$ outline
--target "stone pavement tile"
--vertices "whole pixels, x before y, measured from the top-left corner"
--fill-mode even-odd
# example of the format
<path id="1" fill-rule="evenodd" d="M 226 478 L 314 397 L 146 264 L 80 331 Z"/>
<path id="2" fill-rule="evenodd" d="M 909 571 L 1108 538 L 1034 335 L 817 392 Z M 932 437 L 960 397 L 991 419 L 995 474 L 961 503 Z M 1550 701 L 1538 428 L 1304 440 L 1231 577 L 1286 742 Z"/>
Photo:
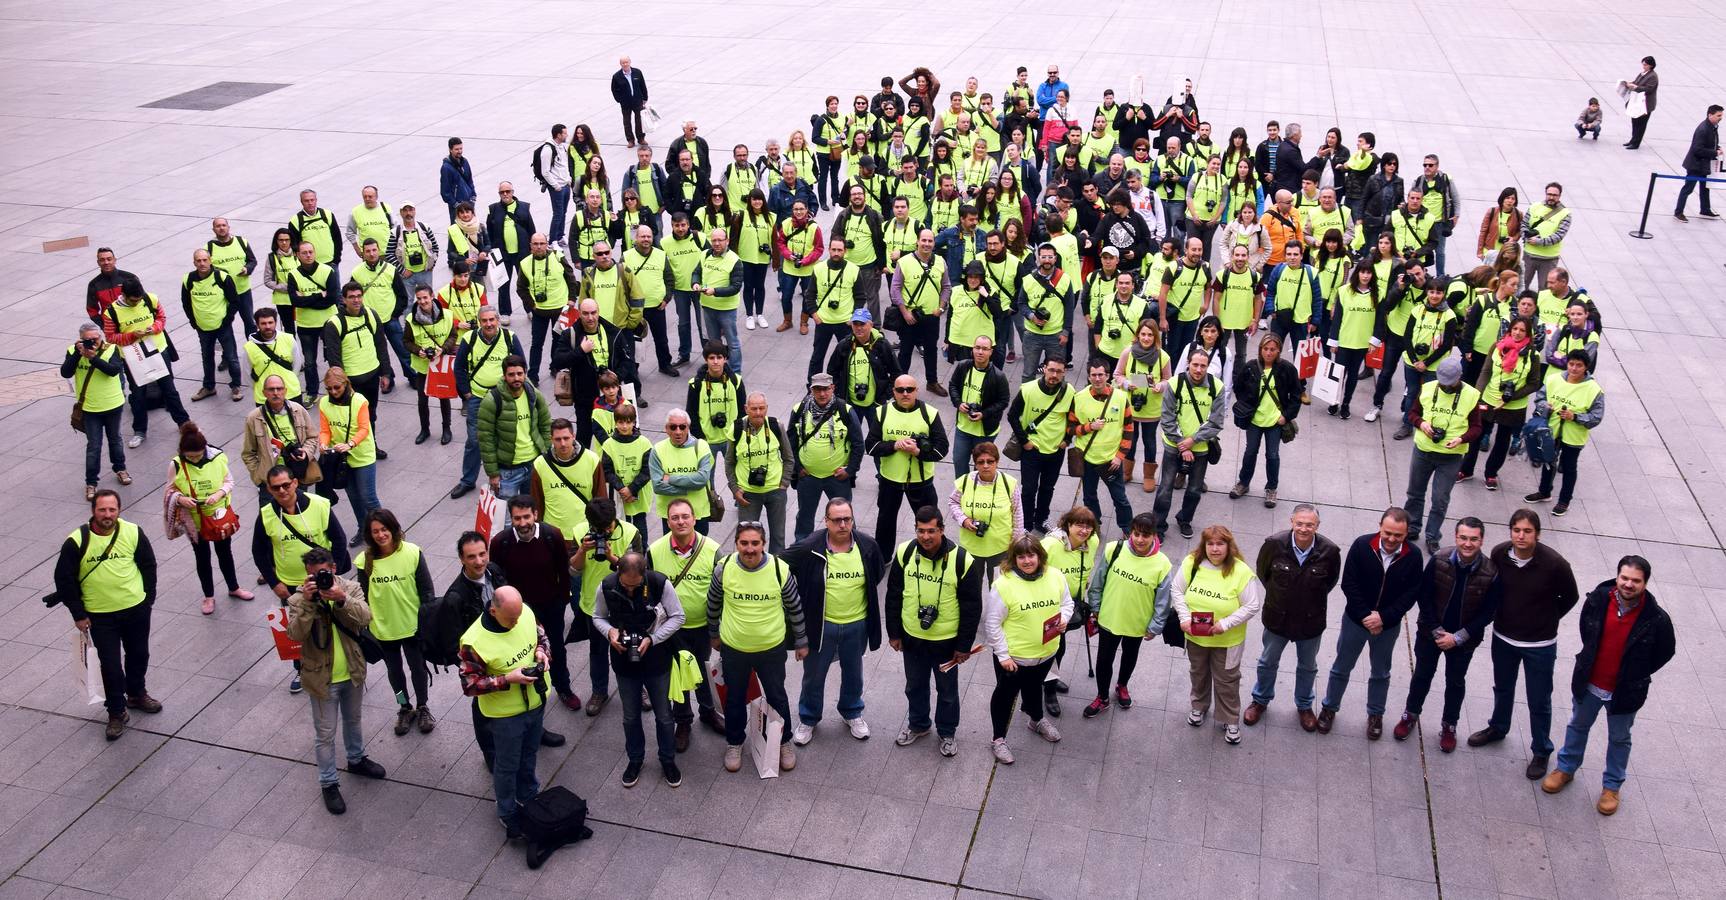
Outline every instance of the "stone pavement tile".
<path id="1" fill-rule="evenodd" d="M 834 888 L 834 896 L 844 897 L 850 900 L 951 900 L 955 895 L 954 888 L 944 884 L 892 876 L 855 869 L 840 869 L 837 883 Z"/>
<path id="2" fill-rule="evenodd" d="M 1256 855 L 1260 852 L 1260 833 L 1263 826 L 1263 789 L 1257 785 L 1215 780 L 1203 786 L 1205 797 L 1204 846 L 1213 849 L 1229 850 Z"/>
<path id="3" fill-rule="evenodd" d="M 1413 881 L 1433 881 L 1433 850 L 1428 811 L 1426 805 L 1410 806 L 1392 802 L 1375 802 L 1373 806 L 1376 866 L 1378 874 Z"/>
<path id="4" fill-rule="evenodd" d="M 1700 798 L 1693 785 L 1687 782 L 1639 775 L 1626 782 L 1626 789 L 1634 787 L 1637 798 L 1647 805 L 1657 839 L 1660 844 L 1719 853 L 1719 846 L 1711 829 Z"/>
<path id="5" fill-rule="evenodd" d="M 1382 740 L 1369 750 L 1372 785 L 1372 798 L 1375 803 L 1388 801 L 1410 804 L 1424 804 L 1426 800 L 1425 781 L 1422 765 L 1421 750 L 1412 737 L 1407 741 Z M 1390 730 L 1393 724 L 1392 716 L 1386 715 L 1386 738 L 1390 738 Z M 1438 766 L 1451 761 L 1429 758 L 1428 765 Z M 1433 729 L 1432 751 L 1436 751 L 1437 730 Z M 1430 755 L 1436 757 L 1441 755 L 1434 752 Z"/>
<path id="6" fill-rule="evenodd" d="M 1083 857 L 1083 864 L 1076 890 L 1078 896 L 1133 896 L 1139 889 L 1145 842 L 1142 837 L 1132 836 L 1091 828 L 1087 834 Z"/>
<path id="7" fill-rule="evenodd" d="M 95 800 L 106 794 L 166 741 L 164 737 L 134 730 L 123 740 L 103 743 L 102 747 L 85 758 L 85 753 L 73 751 L 71 747 L 64 747 L 49 761 L 66 768 L 67 779 L 54 789 L 59 794 Z M 144 717 L 140 714 L 134 714 L 134 722 Z"/>
<path id="8" fill-rule="evenodd" d="M 183 838 L 178 835 L 183 823 L 148 813 L 138 813 L 110 839 L 93 847 L 95 853 L 64 880 L 67 885 L 103 894 L 116 894 L 122 890 L 129 895 L 136 895 L 133 884 L 135 875 L 154 875 L 158 866 L 168 862 L 166 851 L 178 846 L 181 839 L 201 845 L 219 838 L 209 829 L 193 826 Z M 163 891 L 179 879 L 175 878 L 157 886 Z"/>
<path id="9" fill-rule="evenodd" d="M 809 814 L 819 790 L 817 786 L 776 779 L 766 784 L 738 839 L 739 846 L 759 848 L 779 853 L 786 852 L 794 845 Z"/>
<path id="10" fill-rule="evenodd" d="M 738 843 L 745 829 L 755 819 L 757 807 L 764 797 L 767 785 L 751 772 L 721 773 L 700 803 L 698 817 L 688 835 L 692 838 L 729 844 Z M 795 840 L 794 836 L 785 842 L 789 847 Z"/>
<path id="11" fill-rule="evenodd" d="M 236 832 L 229 832 L 212 846 L 210 852 L 185 874 L 184 878 L 171 889 L 171 896 L 194 898 L 218 898 L 226 896 L 246 879 L 249 872 L 275 844 L 272 839 L 251 836 Z"/>
<path id="12" fill-rule="evenodd" d="M 1259 890 L 1261 898 L 1287 898 L 1293 900 L 1317 896 L 1322 883 L 1322 876 L 1319 867 L 1313 864 L 1296 862 L 1265 856 L 1259 859 Z"/>
<path id="13" fill-rule="evenodd" d="M 79 723 L 56 716 L 38 715 L 19 722 L 20 736 L 0 751 L 0 776 L 6 783 L 29 787 L 35 782 L 45 779 L 58 782 L 63 781 L 63 777 L 57 779 L 51 771 L 37 768 L 39 761 L 49 757 L 81 727 Z"/>
<path id="14" fill-rule="evenodd" d="M 878 795 L 868 805 L 862 823 L 855 835 L 853 853 L 844 862 L 850 865 L 897 874 L 903 870 L 908 856 L 915 848 L 915 837 L 924 814 L 925 803 Z"/>
<path id="15" fill-rule="evenodd" d="M 1039 821 L 1033 826 L 1030 845 L 1034 850 L 1026 854 L 1020 875 L 1017 893 L 1029 896 L 1055 898 L 1078 897 L 1087 841 L 1086 829 L 1078 826 Z"/>
<path id="16" fill-rule="evenodd" d="M 98 803 L 63 825 L 61 831 L 18 871 L 25 876 L 63 884 L 78 870 L 88 862 L 107 841 L 124 832 L 140 813 L 112 805 Z M 65 799 L 55 799 L 44 803 L 65 803 Z"/>
<path id="17" fill-rule="evenodd" d="M 725 860 L 717 882 L 707 895 L 711 898 L 753 898 L 765 896 L 774 889 L 785 866 L 793 861 L 781 857 L 739 848 Z"/>
<path id="18" fill-rule="evenodd" d="M 1318 832 L 1319 864 L 1326 870 L 1335 868 L 1376 873 L 1375 826 L 1372 803 L 1361 800 L 1337 798 L 1321 793 L 1318 797 Z"/>
<path id="19" fill-rule="evenodd" d="M 957 736 L 958 754 L 954 757 L 942 759 L 929 793 L 929 803 L 976 810 L 981 804 L 995 766 L 987 738 L 987 728 L 969 729 L 963 719 Z M 930 738 L 900 753 L 926 753 L 939 756 L 938 751 L 925 746 Z M 890 757 L 890 763 L 896 763 L 898 757 Z"/>
<path id="20" fill-rule="evenodd" d="M 924 806 L 901 871 L 904 875 L 950 883 L 958 883 L 973 845 L 974 832 L 978 825 L 978 817 L 975 810 L 929 803 Z"/>
<path id="21" fill-rule="evenodd" d="M 361 879 L 376 867 L 376 863 L 359 857 L 337 852 L 325 852 L 319 856 L 291 890 L 296 895 L 325 896 L 355 895 Z"/>
<path id="22" fill-rule="evenodd" d="M 798 900 L 802 898 L 824 898 L 837 896 L 838 887 L 845 873 L 851 870 L 823 863 L 798 859 L 786 859 L 781 867 L 778 878 L 771 890 L 766 896 L 788 900 Z"/>
<path id="23" fill-rule="evenodd" d="M 18 876 L 14 876 L 0 883 L 0 900 L 41 900 L 49 895 L 56 889 L 55 885 Z"/>
<path id="24" fill-rule="evenodd" d="M 89 801 L 8 786 L 2 795 L 5 799 L 8 811 L 4 819 L 12 822 L 0 835 L 0 873 L 12 874 L 28 862 L 32 862 L 91 807 Z"/>
<path id="25" fill-rule="evenodd" d="M 574 878 L 547 877 L 541 880 L 540 888 L 547 896 L 577 889 L 595 897 L 642 896 L 665 874 L 675 871 L 681 863 L 674 854 L 681 840 L 673 835 L 621 829 L 607 829 L 621 834 L 603 868 L 595 872 L 594 863 L 568 871 Z M 555 876 L 559 869 L 567 868 L 559 850 L 548 865 L 555 864 L 545 875 Z"/>
<path id="26" fill-rule="evenodd" d="M 819 789 L 794 844 L 787 849 L 795 855 L 806 858 L 834 862 L 848 862 L 852 850 L 853 840 L 867 812 L 871 796 L 869 793 L 832 786 L 824 786 Z"/>
<path id="27" fill-rule="evenodd" d="M 228 896 L 237 898 L 277 898 L 287 896 L 316 863 L 321 855 L 318 850 L 284 841 L 278 841 L 258 856 L 254 864 L 246 873 L 243 879 Z"/>
<path id="28" fill-rule="evenodd" d="M 738 851 L 728 845 L 698 840 L 680 839 L 672 852 L 672 856 L 679 864 L 666 869 L 655 882 L 648 895 L 659 900 L 708 896 L 721 880 L 729 858 Z"/>
<path id="29" fill-rule="evenodd" d="M 1042 818 L 1043 812 L 1056 800 L 1042 796 L 1041 786 L 1048 783 L 1051 757 L 1046 753 L 1036 753 L 1043 741 L 1023 728 L 1022 723 L 1016 733 L 1010 729 L 1007 740 L 1016 759 L 1012 766 L 996 765 L 985 809 L 991 813 L 1029 818 Z"/>
<path id="30" fill-rule="evenodd" d="M 1110 762 L 1102 770 L 1095 797 L 1090 806 L 1091 813 L 1084 820 L 1103 830 L 1119 834 L 1146 837 L 1146 823 L 1150 816 L 1154 794 L 1154 780 L 1145 776 L 1155 769 L 1145 764 Z"/>
<path id="31" fill-rule="evenodd" d="M 1660 849 L 1655 844 L 1620 840 L 1604 841 L 1600 849 L 1601 854 L 1610 866 L 1610 879 L 1622 897 L 1673 898 L 1678 896 L 1670 868 Z M 1549 834 L 1549 847 L 1553 840 L 1553 835 Z"/>
<path id="32" fill-rule="evenodd" d="M 1486 852 L 1483 859 L 1494 875 L 1498 889 L 1527 897 L 1546 898 L 1559 896 L 1553 880 L 1553 864 L 1549 857 L 1543 831 L 1537 827 L 1495 819 L 1483 819 Z M 1448 877 L 1441 858 L 1440 871 L 1442 879 Z"/>
<path id="33" fill-rule="evenodd" d="M 1721 855 L 1670 847 L 1662 847 L 1666 870 L 1670 876 L 1680 900 L 1709 897 L 1718 893 L 1723 878 L 1726 878 L 1726 866 Z"/>
<path id="34" fill-rule="evenodd" d="M 1042 863 L 1026 859 L 1034 821 L 1027 817 L 996 813 L 985 809 L 979 822 L 962 882 L 964 886 L 990 891 L 1013 893 L 1017 891 L 1021 875 L 1027 865 Z"/>
<path id="35" fill-rule="evenodd" d="M 1259 845 L 1261 857 L 1315 865 L 1319 860 L 1318 845 L 1318 810 L 1313 792 L 1274 787 L 1265 787 L 1262 799 L 1262 825 Z"/>
<path id="36" fill-rule="evenodd" d="M 1166 769 L 1158 773 L 1154 782 L 1149 816 L 1146 825 L 1146 834 L 1156 841 L 1197 847 L 1203 844 L 1205 838 L 1203 824 L 1197 820 L 1195 812 L 1205 807 L 1211 788 L 1200 779 L 1185 777 L 1179 772 Z"/>

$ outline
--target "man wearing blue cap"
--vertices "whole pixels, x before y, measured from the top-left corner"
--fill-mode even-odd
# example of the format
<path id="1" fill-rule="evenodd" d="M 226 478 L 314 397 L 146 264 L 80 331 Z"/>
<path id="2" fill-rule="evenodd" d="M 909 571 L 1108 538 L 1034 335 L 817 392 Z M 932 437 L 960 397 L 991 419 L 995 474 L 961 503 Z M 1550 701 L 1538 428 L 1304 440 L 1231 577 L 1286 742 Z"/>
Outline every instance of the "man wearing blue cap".
<path id="1" fill-rule="evenodd" d="M 852 312 L 850 327 L 851 335 L 836 347 L 826 369 L 832 377 L 836 393 L 856 411 L 860 422 L 868 421 L 873 409 L 889 398 L 892 381 L 900 373 L 894 355 L 894 349 L 881 331 L 873 326 L 873 317 L 867 308 L 858 308 Z"/>

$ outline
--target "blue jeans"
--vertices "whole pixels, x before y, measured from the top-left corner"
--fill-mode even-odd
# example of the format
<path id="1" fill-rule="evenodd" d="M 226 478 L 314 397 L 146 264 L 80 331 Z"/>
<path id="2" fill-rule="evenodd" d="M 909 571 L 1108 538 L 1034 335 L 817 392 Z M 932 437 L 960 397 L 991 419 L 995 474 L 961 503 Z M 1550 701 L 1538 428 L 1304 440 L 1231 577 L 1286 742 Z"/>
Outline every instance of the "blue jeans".
<path id="1" fill-rule="evenodd" d="M 843 480 L 833 477 L 822 478 L 804 474 L 798 479 L 796 486 L 798 509 L 793 540 L 800 540 L 813 532 L 816 513 L 824 508 L 820 501 L 824 494 L 827 499 L 839 498 L 850 499 L 852 495 L 852 478 Z"/>
<path id="2" fill-rule="evenodd" d="M 707 340 L 718 339 L 731 349 L 727 367 L 735 374 L 741 374 L 743 354 L 738 335 L 737 310 L 718 310 L 703 306 L 701 310 L 702 329 Z"/>
<path id="3" fill-rule="evenodd" d="M 1127 498 L 1124 476 L 1124 467 L 1111 469 L 1109 463 L 1097 464 L 1087 460 L 1084 464 L 1081 481 L 1084 504 L 1095 512 L 1100 512 L 1101 507 L 1098 489 L 1099 480 L 1106 486 L 1110 494 L 1118 526 L 1123 536 L 1129 531 L 1133 513 Z"/>
<path id="4" fill-rule="evenodd" d="M 345 491 L 351 506 L 355 514 L 359 529 L 354 534 L 364 534 L 364 520 L 371 511 L 382 507 L 376 491 L 377 478 L 376 463 L 348 470 L 348 481 Z"/>
<path id="5" fill-rule="evenodd" d="M 761 494 L 747 490 L 743 491 L 744 502 L 737 504 L 737 522 L 754 521 L 763 523 L 769 531 L 769 552 L 776 555 L 782 551 L 787 543 L 784 533 L 786 504 L 788 489 L 781 487 Z"/>
<path id="6" fill-rule="evenodd" d="M 1494 636 L 1491 642 L 1491 655 L 1494 677 L 1494 706 L 1488 725 L 1499 732 L 1508 733 L 1510 729 L 1516 684 L 1519 668 L 1526 674 L 1525 692 L 1529 715 L 1530 749 L 1534 756 L 1545 758 L 1554 751 L 1551 732 L 1553 678 L 1557 653 L 1556 644 L 1539 647 L 1516 647 Z"/>
<path id="7" fill-rule="evenodd" d="M 350 681 L 328 685 L 329 700 L 321 700 L 308 691 L 306 695 L 311 705 L 315 742 L 315 755 L 321 786 L 332 786 L 338 783 L 337 759 L 335 745 L 336 730 L 339 722 L 343 733 L 347 764 L 352 765 L 364 757 L 364 737 L 361 722 L 362 690 Z"/>
<path id="8" fill-rule="evenodd" d="M 385 322 L 383 330 L 389 346 L 395 355 L 399 364 L 397 374 L 405 374 L 413 371 L 404 339 L 404 326 L 400 317 Z"/>
<path id="9" fill-rule="evenodd" d="M 1043 335 L 1026 330 L 1023 334 L 1023 350 L 1021 357 L 1023 379 L 1028 380 L 1035 379 L 1045 356 L 1052 358 L 1065 358 L 1066 351 L 1059 341 L 1059 335 Z"/>
<path id="10" fill-rule="evenodd" d="M 500 481 L 497 493 L 500 499 L 507 500 L 521 494 L 528 493 L 531 485 L 533 470 L 531 463 L 500 467 Z"/>
<path id="11" fill-rule="evenodd" d="M 1237 480 L 1240 484 L 1250 486 L 1256 466 L 1259 447 L 1262 439 L 1265 455 L 1265 490 L 1276 491 L 1279 482 L 1280 460 L 1281 426 L 1274 425 L 1264 427 L 1253 425 L 1244 430 L 1245 437 L 1241 468 Z"/>
<path id="12" fill-rule="evenodd" d="M 957 666 L 942 673 L 938 666 L 951 660 L 953 649 L 953 641 L 933 642 L 908 637 L 902 640 L 903 660 L 906 681 L 905 692 L 908 707 L 907 724 L 914 732 L 931 728 L 929 682 L 933 679 L 935 687 L 934 727 L 940 737 L 953 737 L 960 721 L 960 692 Z"/>
<path id="13" fill-rule="evenodd" d="M 841 624 L 825 621 L 821 623 L 822 635 L 819 647 L 804 660 L 801 690 L 797 714 L 804 725 L 814 726 L 821 720 L 824 703 L 824 688 L 827 674 L 836 657 L 841 669 L 840 693 L 837 708 L 842 718 L 848 721 L 862 716 L 864 711 L 863 690 L 863 655 L 867 647 L 866 618 L 854 622 Z"/>
<path id="14" fill-rule="evenodd" d="M 1369 652 L 1369 674 L 1367 684 L 1367 714 L 1380 716 L 1384 714 L 1390 680 L 1390 669 L 1400 633 L 1400 622 L 1394 625 L 1389 624 L 1377 635 L 1373 635 L 1365 628 L 1345 616 L 1338 634 L 1335 657 L 1330 673 L 1326 694 L 1322 702 L 1323 709 L 1337 711 L 1348 684 L 1348 678 L 1364 648 Z"/>
<path id="15" fill-rule="evenodd" d="M 125 446 L 121 438 L 121 419 L 123 406 L 100 413 L 85 412 L 83 418 L 86 441 L 85 470 L 86 485 L 97 485 L 103 441 L 107 441 L 109 460 L 114 472 L 126 470 Z"/>
<path id="16" fill-rule="evenodd" d="M 697 341 L 705 339 L 705 334 L 698 310 L 696 295 L 690 291 L 673 290 L 672 294 L 676 307 L 678 318 L 677 330 L 678 336 L 678 359 L 686 359 L 690 358 L 692 342 L 692 330 Z"/>
<path id="17" fill-rule="evenodd" d="M 506 825 L 514 822 L 520 805 L 537 795 L 539 788 L 536 771 L 537 756 L 543 730 L 544 703 L 537 708 L 514 716 L 486 719 L 494 754 L 492 773 L 498 816 Z"/>
<path id="18" fill-rule="evenodd" d="M 956 428 L 950 456 L 954 466 L 956 479 L 965 476 L 971 469 L 971 456 L 973 448 L 980 443 L 993 442 L 999 447 L 998 435 L 977 436 Z"/>
<path id="19" fill-rule="evenodd" d="M 778 275 L 778 288 L 780 296 L 780 303 L 783 315 L 790 316 L 793 311 L 793 295 L 801 288 L 804 300 L 812 299 L 812 276 L 799 276 L 786 273 L 782 271 Z"/>
<path id="20" fill-rule="evenodd" d="M 463 402 L 466 431 L 460 483 L 470 487 L 476 484 L 481 468 L 481 458 L 478 441 L 477 413 L 483 397 L 475 393 Z"/>
<path id="21" fill-rule="evenodd" d="M 645 686 L 655 722 L 656 749 L 661 766 L 675 764 L 674 725 L 670 700 L 668 696 L 670 673 L 669 669 L 654 675 L 627 675 L 617 672 L 618 694 L 621 705 L 627 759 L 638 764 L 645 758 L 645 736 L 641 721 L 641 694 Z M 598 641 L 603 646 L 608 646 L 602 641 Z"/>
<path id="22" fill-rule="evenodd" d="M 560 188 L 548 191 L 551 209 L 551 221 L 548 231 L 548 240 L 554 244 L 565 237 L 566 219 L 567 208 L 571 197 L 571 188 L 568 184 Z"/>
<path id="23" fill-rule="evenodd" d="M 1558 770 L 1574 775 L 1584 759 L 1589 734 L 1596 719 L 1610 701 L 1601 699 L 1585 688 L 1582 694 L 1574 698 L 1572 715 L 1566 732 L 1565 743 L 1558 753 L 1556 766 Z M 1636 713 L 1611 714 L 1607 713 L 1608 744 L 1602 784 L 1605 789 L 1618 790 L 1623 783 L 1632 746 L 1631 731 Z"/>
<path id="24" fill-rule="evenodd" d="M 1297 655 L 1294 695 L 1296 708 L 1302 711 L 1310 711 L 1314 702 L 1318 652 L 1322 641 L 1321 637 L 1293 641 L 1267 630 L 1263 634 L 1263 647 L 1257 666 L 1257 677 L 1252 692 L 1252 701 L 1268 706 L 1274 696 L 1280 660 L 1286 647 L 1293 642 Z"/>

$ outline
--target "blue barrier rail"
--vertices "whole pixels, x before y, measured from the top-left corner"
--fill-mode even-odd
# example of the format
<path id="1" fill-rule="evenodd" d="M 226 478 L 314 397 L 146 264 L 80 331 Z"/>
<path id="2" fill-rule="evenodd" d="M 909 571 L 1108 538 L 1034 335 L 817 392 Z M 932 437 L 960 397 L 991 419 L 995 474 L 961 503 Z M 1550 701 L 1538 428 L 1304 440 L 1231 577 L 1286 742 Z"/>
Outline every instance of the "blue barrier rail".
<path id="1" fill-rule="evenodd" d="M 1628 233 L 1630 236 L 1640 239 L 1652 239 L 1652 235 L 1646 230 L 1654 189 L 1657 181 L 1661 179 L 1708 183 L 1726 184 L 1726 178 L 1704 176 L 1674 175 L 1651 172 L 1643 210 L 1638 228 Z"/>

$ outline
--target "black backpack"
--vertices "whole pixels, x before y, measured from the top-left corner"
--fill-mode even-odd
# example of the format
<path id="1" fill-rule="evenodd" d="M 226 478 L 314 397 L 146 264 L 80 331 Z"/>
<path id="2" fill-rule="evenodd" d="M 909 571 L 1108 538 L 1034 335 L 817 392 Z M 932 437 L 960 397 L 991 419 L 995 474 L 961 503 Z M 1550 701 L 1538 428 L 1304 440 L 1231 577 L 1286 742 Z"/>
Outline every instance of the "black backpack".
<path id="1" fill-rule="evenodd" d="M 590 838 L 593 832 L 585 825 L 587 803 L 564 786 L 553 786 L 542 791 L 519 807 L 517 824 L 527 839 L 526 860 L 530 869 L 538 869 L 549 855 L 560 847 Z"/>
<path id="2" fill-rule="evenodd" d="M 483 609 L 466 603 L 452 590 L 436 596 L 421 606 L 418 631 L 422 654 L 426 662 L 435 666 L 458 666 L 461 635 L 483 614 Z"/>

